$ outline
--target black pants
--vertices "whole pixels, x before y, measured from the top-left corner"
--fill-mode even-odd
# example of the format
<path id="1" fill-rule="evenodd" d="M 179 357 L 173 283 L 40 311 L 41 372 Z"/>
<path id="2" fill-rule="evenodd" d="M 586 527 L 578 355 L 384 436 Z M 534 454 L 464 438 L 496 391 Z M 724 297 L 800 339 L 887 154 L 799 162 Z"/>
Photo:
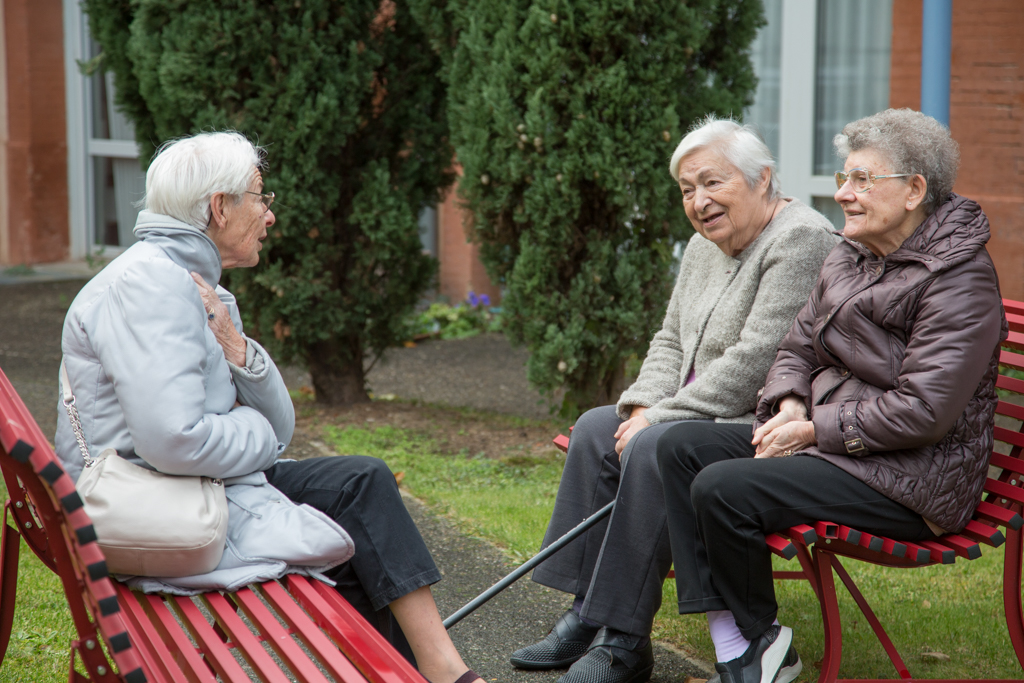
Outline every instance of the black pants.
<path id="1" fill-rule="evenodd" d="M 347 531 L 354 543 L 356 553 L 349 561 L 329 571 L 326 575 L 336 582 L 339 593 L 415 665 L 411 650 L 387 604 L 421 587 L 439 582 L 440 574 L 402 499 L 393 475 L 384 462 L 376 458 L 361 456 L 335 456 L 277 463 L 265 472 L 270 484 L 296 503 L 306 504 L 328 515 Z"/>
<path id="2" fill-rule="evenodd" d="M 668 430 L 658 441 L 658 461 L 663 481 L 671 545 L 676 574 L 680 613 L 697 613 L 715 610 L 732 610 L 741 633 L 750 640 L 760 636 L 776 619 L 777 611 L 770 554 L 764 536 L 803 523 L 826 520 L 875 534 L 913 542 L 934 537 L 921 515 L 879 493 L 845 471 L 814 456 L 754 459 L 750 425 L 684 422 Z"/>

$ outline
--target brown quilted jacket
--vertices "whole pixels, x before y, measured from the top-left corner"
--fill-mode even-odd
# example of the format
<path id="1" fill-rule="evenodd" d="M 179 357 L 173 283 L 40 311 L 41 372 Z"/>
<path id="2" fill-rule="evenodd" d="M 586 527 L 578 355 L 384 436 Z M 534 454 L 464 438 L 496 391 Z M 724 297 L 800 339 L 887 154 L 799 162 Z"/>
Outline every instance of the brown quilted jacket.
<path id="1" fill-rule="evenodd" d="M 829 461 L 943 529 L 953 532 L 963 529 L 980 500 L 992 446 L 999 345 L 1008 332 L 995 270 L 985 247 L 990 235 L 988 221 L 979 204 L 953 193 L 899 249 L 881 259 L 853 240 L 844 240 L 826 259 L 812 296 L 783 340 L 756 410 L 759 423 L 770 419 L 780 398 L 793 393 L 805 399 L 818 443 L 804 452 Z"/>

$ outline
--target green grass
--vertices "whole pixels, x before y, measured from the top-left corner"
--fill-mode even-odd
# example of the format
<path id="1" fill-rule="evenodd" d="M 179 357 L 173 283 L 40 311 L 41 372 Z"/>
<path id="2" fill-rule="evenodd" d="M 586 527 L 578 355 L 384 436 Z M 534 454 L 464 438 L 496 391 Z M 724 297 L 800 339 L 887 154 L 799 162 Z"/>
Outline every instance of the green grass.
<path id="1" fill-rule="evenodd" d="M 909 570 L 884 568 L 850 560 L 845 565 L 875 610 L 913 675 L 931 678 L 1019 678 L 1022 672 L 1014 657 L 1002 614 L 1002 550 L 985 547 L 980 560 Z M 383 458 L 395 472 L 404 472 L 403 483 L 413 494 L 455 519 L 465 530 L 500 545 L 516 563 L 536 553 L 553 507 L 562 467 L 561 460 L 537 458 L 505 458 L 501 460 L 441 455 L 431 439 L 390 427 L 371 429 L 326 427 L 325 437 L 341 453 L 360 453 Z M 806 665 L 801 680 L 816 680 L 824 645 L 819 606 L 808 584 L 801 581 L 776 582 L 781 622 L 794 628 L 795 644 Z M 867 623 L 837 578 L 844 632 L 844 657 L 840 677 L 899 678 Z M 653 636 L 663 639 L 708 662 L 714 661 L 714 652 L 703 615 L 678 615 L 674 581 L 667 581 Z M 798 564 L 776 558 L 776 569 L 798 570 Z M 921 656 L 936 652 L 949 656 L 949 661 Z"/>
<path id="2" fill-rule="evenodd" d="M 522 561 L 536 553 L 551 513 L 563 464 L 562 457 L 535 457 L 528 455 L 512 455 L 496 460 L 479 457 L 440 455 L 433 440 L 399 429 L 383 426 L 373 430 L 350 427 L 345 429 L 326 427 L 325 437 L 339 453 L 372 455 L 383 459 L 395 473 L 404 472 L 403 484 L 418 497 L 437 509 L 450 514 L 464 531 L 486 538 L 507 551 L 512 559 Z"/>
<path id="3" fill-rule="evenodd" d="M 70 642 L 76 635 L 60 581 L 35 555 L 22 539 L 20 548 L 19 575 L 13 631 L 7 653 L 0 670 L 0 683 L 39 683 L 67 681 Z M 0 478 L 0 501 L 7 501 L 7 491 Z"/>

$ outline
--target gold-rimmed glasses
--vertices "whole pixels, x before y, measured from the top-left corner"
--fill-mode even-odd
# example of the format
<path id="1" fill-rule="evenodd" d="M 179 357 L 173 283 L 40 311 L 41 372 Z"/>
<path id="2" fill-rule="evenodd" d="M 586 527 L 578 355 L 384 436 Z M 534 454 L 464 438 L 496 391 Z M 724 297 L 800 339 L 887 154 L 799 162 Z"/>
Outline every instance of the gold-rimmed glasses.
<path id="1" fill-rule="evenodd" d="M 260 200 L 264 206 L 264 213 L 269 210 L 275 199 L 275 192 L 264 193 L 260 193 L 249 191 L 245 191 L 246 194 L 251 194 L 260 197 Z"/>
<path id="2" fill-rule="evenodd" d="M 841 171 L 837 171 L 835 174 L 837 189 L 841 189 L 846 182 L 849 181 L 854 192 L 861 193 L 868 191 L 874 184 L 876 180 L 901 177 L 910 177 L 916 174 L 906 173 L 882 175 L 875 175 L 865 168 L 854 168 L 847 172 Z"/>

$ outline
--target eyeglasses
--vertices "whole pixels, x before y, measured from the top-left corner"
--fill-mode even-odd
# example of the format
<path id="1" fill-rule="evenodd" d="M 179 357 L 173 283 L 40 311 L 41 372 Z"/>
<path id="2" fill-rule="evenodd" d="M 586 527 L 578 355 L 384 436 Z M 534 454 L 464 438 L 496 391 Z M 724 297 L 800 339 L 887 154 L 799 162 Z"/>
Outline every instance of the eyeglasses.
<path id="1" fill-rule="evenodd" d="M 269 210 L 275 199 L 275 192 L 265 193 L 260 193 L 249 191 L 245 191 L 246 194 L 251 194 L 260 197 L 260 200 L 264 206 L 264 213 Z"/>
<path id="2" fill-rule="evenodd" d="M 854 192 L 859 193 L 865 192 L 872 188 L 876 180 L 901 177 L 910 177 L 914 175 L 906 173 L 898 174 L 880 175 L 876 176 L 866 169 L 860 168 L 853 168 L 849 172 L 837 171 L 835 174 L 837 189 L 841 189 L 848 180 Z"/>

